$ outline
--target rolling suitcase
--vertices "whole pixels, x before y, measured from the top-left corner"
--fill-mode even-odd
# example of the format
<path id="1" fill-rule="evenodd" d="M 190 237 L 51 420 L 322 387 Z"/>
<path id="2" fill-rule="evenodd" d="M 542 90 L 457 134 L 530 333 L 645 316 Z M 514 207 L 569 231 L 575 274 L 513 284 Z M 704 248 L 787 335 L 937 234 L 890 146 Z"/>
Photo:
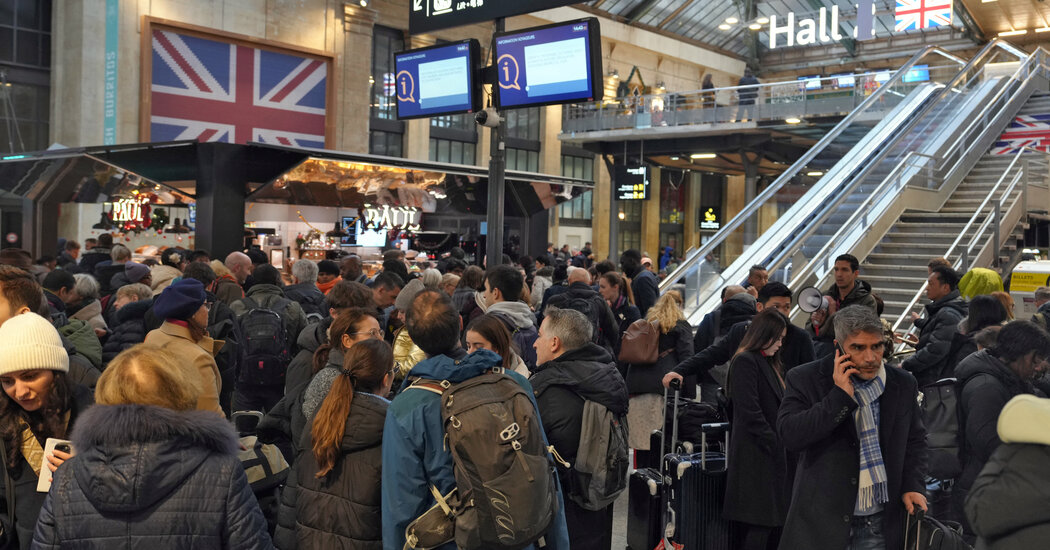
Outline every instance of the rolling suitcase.
<path id="1" fill-rule="evenodd" d="M 691 550 L 731 550 L 737 546 L 731 522 L 722 518 L 723 505 L 727 483 L 727 464 L 725 452 L 728 448 L 728 423 L 703 424 L 699 452 L 690 454 L 669 454 L 664 457 L 663 466 L 664 478 L 665 541 L 664 548 L 680 547 Z M 724 447 L 717 451 L 707 443 L 708 435 L 724 434 Z M 673 429 L 672 443 L 677 437 L 677 425 Z"/>
<path id="2" fill-rule="evenodd" d="M 633 470 L 629 480 L 629 494 L 626 542 L 629 550 L 653 550 L 660 541 L 664 521 L 662 504 L 664 480 L 658 469 L 648 468 Z"/>

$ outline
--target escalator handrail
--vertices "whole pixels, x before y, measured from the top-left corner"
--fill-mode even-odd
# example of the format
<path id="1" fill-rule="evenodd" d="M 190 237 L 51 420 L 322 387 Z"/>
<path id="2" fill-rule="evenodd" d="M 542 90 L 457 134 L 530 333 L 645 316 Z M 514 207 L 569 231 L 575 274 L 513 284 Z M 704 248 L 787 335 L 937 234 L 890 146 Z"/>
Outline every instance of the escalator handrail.
<path id="1" fill-rule="evenodd" d="M 880 86 L 857 107 L 845 117 L 798 160 L 760 193 L 713 236 L 708 242 L 701 246 L 691 261 L 685 261 L 671 274 L 660 283 L 659 290 L 662 292 L 674 285 L 681 276 L 696 265 L 727 238 L 729 234 L 741 226 L 757 212 L 761 206 L 799 173 L 821 152 L 844 132 L 856 119 L 895 85 L 901 82 L 910 69 L 926 56 L 932 54 L 937 54 L 964 65 L 959 74 L 964 73 L 972 62 L 964 64 L 962 60 L 947 51 L 935 46 L 927 46 L 910 58 L 887 82 Z M 995 39 L 982 49 L 982 53 L 991 48 L 999 39 Z"/>

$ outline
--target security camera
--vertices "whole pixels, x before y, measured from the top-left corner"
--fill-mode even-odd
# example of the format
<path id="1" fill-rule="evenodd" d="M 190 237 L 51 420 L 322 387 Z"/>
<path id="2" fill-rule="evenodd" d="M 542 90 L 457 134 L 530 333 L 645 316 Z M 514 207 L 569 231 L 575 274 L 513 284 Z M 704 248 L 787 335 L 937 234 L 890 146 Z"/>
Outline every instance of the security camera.
<path id="1" fill-rule="evenodd" d="M 475 114 L 475 120 L 477 124 L 486 127 L 493 128 L 498 127 L 502 119 L 495 108 L 489 107 L 480 111 Z"/>

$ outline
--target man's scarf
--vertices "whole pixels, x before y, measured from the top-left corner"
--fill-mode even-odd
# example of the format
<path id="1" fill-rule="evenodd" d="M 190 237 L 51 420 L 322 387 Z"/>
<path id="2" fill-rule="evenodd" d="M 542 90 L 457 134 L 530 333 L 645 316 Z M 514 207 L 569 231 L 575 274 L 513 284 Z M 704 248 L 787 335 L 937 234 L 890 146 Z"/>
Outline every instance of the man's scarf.
<path id="1" fill-rule="evenodd" d="M 857 508 L 862 511 L 874 510 L 878 505 L 888 503 L 888 487 L 886 471 L 879 441 L 879 422 L 880 410 L 878 399 L 884 393 L 886 374 L 884 365 L 876 377 L 868 381 L 860 382 L 854 381 L 854 397 L 859 406 L 855 414 L 855 421 L 860 443 L 859 488 Z"/>

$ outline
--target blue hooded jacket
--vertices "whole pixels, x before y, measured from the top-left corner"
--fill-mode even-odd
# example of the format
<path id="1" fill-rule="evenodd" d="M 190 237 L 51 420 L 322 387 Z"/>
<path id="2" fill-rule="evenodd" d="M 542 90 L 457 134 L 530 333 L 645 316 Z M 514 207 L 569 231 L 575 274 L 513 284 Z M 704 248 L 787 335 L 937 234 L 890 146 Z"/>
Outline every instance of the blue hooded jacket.
<path id="1" fill-rule="evenodd" d="M 382 456 L 382 503 L 383 545 L 386 550 L 402 550 L 405 543 L 405 530 L 408 524 L 436 504 L 428 488 L 432 484 L 444 495 L 456 486 L 451 455 L 444 447 L 444 432 L 440 407 L 440 396 L 430 391 L 404 391 L 405 386 L 388 408 L 384 428 Z M 483 374 L 486 369 L 501 365 L 501 356 L 486 350 L 481 350 L 457 360 L 445 355 L 430 357 L 419 363 L 411 370 L 406 380 L 419 377 L 458 383 Z M 564 513 L 563 494 L 558 485 L 558 510 L 551 528 L 546 537 L 547 549 L 566 550 L 570 548 Z M 508 374 L 527 391 L 536 405 L 532 386 L 523 376 L 508 370 Z M 455 550 L 456 544 L 448 543 L 439 550 Z M 549 445 L 544 435 L 544 446 Z"/>

